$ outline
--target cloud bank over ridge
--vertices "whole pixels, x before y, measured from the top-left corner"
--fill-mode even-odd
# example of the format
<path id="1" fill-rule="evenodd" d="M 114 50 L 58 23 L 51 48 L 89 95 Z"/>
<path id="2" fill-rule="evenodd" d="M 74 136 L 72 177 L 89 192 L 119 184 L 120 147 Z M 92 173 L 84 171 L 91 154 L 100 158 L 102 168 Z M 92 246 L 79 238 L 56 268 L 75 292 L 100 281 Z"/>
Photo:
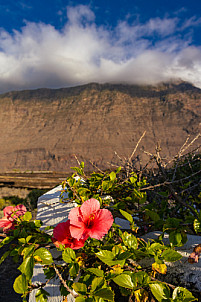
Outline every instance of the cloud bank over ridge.
<path id="1" fill-rule="evenodd" d="M 94 12 L 87 6 L 80 5 L 67 8 L 68 21 L 60 31 L 47 24 L 26 22 L 25 26 L 19 31 L 13 30 L 12 35 L 0 28 L 0 92 L 5 92 L 10 90 L 29 89 L 43 87 L 55 88 L 73 86 L 93 82 L 106 83 L 104 82 L 142 84 L 155 84 L 159 82 L 177 79 L 188 81 L 201 88 L 201 47 L 192 45 L 194 27 L 201 26 L 201 18 L 193 17 L 187 20 L 182 20 L 178 17 L 153 18 L 144 23 L 137 21 L 131 23 L 126 20 L 121 20 L 114 29 L 96 25 Z"/>

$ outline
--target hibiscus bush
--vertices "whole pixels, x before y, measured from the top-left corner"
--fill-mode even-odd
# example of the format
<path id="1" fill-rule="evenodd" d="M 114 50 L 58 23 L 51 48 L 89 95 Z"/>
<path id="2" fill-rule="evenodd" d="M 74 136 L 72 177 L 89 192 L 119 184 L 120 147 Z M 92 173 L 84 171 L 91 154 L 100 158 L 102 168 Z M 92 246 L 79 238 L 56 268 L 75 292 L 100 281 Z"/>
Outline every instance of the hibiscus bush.
<path id="1" fill-rule="evenodd" d="M 167 207 L 160 217 L 153 205 L 149 200 L 147 190 L 142 190 L 149 187 L 147 175 L 118 168 L 114 171 L 105 172 L 99 171 L 86 175 L 84 171 L 84 162 L 78 167 L 73 168 L 75 172 L 62 183 L 63 189 L 61 193 L 62 202 L 76 202 L 76 207 L 72 208 L 65 222 L 60 223 L 54 227 L 51 235 L 41 228 L 42 222 L 38 220 L 32 220 L 31 214 L 21 205 L 14 207 L 8 207 L 4 209 L 4 216 L 0 223 L 7 235 L 5 239 L 0 243 L 0 247 L 11 242 L 10 249 L 2 256 L 0 263 L 9 255 L 13 257 L 16 262 L 22 256 L 22 262 L 18 268 L 21 273 L 16 279 L 13 286 L 15 291 L 22 295 L 23 301 L 26 301 L 28 295 L 32 290 L 36 289 L 36 301 L 47 301 L 49 295 L 45 288 L 46 284 L 55 277 L 59 277 L 61 295 L 65 297 L 69 294 L 73 295 L 76 302 L 133 301 L 197 301 L 190 291 L 180 286 L 160 281 L 160 276 L 167 273 L 167 262 L 173 262 L 181 259 L 181 255 L 175 250 L 175 246 L 180 246 L 185 243 L 187 239 L 185 226 L 181 225 L 180 220 L 169 216 Z M 35 264 L 42 264 L 47 281 L 41 284 L 33 284 L 31 280 Z M 156 227 L 162 229 L 162 234 L 157 240 L 145 241 L 142 235 Z M 130 226 L 124 229 L 117 223 L 119 218 L 124 219 Z M 165 245 L 162 239 L 165 232 L 169 233 L 170 245 Z M 55 259 L 52 254 L 51 250 L 55 248 L 59 251 Z M 149 258 L 150 262 L 146 266 L 142 263 L 144 258 Z M 69 193 L 67 199 L 64 199 L 65 193 Z"/>

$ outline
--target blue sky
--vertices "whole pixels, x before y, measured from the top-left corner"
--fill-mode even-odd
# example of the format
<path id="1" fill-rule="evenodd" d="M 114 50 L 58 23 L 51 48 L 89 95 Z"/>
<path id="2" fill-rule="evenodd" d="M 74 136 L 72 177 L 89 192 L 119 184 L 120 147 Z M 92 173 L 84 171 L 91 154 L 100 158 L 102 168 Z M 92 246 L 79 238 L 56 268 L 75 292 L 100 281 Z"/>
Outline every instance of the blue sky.
<path id="1" fill-rule="evenodd" d="M 197 0 L 187 1 L 174 1 L 170 0 L 156 1 L 129 0 L 125 1 L 102 0 L 80 1 L 54 0 L 4 0 L 0 0 L 0 92 L 45 87 L 56 88 L 73 86 L 93 82 L 106 83 L 156 84 L 160 82 L 179 79 L 188 81 L 201 88 L 201 2 Z"/>

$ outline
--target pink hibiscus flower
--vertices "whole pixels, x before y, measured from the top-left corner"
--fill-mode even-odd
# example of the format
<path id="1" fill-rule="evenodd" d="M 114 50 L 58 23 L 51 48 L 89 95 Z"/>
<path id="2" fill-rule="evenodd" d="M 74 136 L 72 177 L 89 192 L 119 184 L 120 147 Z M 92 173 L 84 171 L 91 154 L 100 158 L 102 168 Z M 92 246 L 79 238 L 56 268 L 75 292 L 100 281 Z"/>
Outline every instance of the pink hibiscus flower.
<path id="1" fill-rule="evenodd" d="M 106 234 L 107 234 L 114 221 L 113 217 L 110 211 L 106 209 L 100 209 L 100 204 L 98 200 L 92 198 L 84 202 L 81 207 L 77 207 L 72 209 L 69 214 L 70 226 L 70 230 L 72 237 L 76 238 L 79 240 L 85 240 L 89 237 L 96 239 L 100 239 Z"/>
<path id="2" fill-rule="evenodd" d="M 69 226 L 70 228 L 70 222 L 68 219 L 68 221 L 57 224 L 58 225 L 54 228 L 53 233 L 52 241 L 55 245 L 57 248 L 61 244 L 67 247 L 74 249 L 78 249 L 84 246 L 85 240 L 79 240 L 79 241 L 75 238 L 72 237 L 70 231 Z"/>
<path id="3" fill-rule="evenodd" d="M 5 207 L 3 211 L 4 215 L 5 216 L 1 219 L 0 220 L 0 227 L 3 227 L 3 231 L 5 232 L 9 230 L 14 229 L 16 224 L 16 219 L 19 217 L 24 215 L 27 210 L 25 206 L 21 204 L 16 206 L 11 206 Z"/>

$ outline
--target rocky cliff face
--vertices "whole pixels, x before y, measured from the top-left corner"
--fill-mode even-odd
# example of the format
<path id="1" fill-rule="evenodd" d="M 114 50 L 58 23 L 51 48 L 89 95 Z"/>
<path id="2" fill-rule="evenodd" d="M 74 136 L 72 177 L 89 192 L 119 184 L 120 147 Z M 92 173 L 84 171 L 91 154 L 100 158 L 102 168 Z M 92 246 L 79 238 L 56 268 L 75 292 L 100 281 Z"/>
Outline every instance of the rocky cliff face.
<path id="1" fill-rule="evenodd" d="M 174 155 L 184 142 L 188 134 L 194 135 L 198 133 L 201 120 L 201 90 L 186 83 L 164 84 L 156 87 L 127 85 L 92 84 L 71 88 L 53 90 L 49 89 L 41 89 L 29 91 L 13 92 L 0 95 L 0 171 L 6 171 L 15 169 L 24 170 L 38 170 L 69 171 L 70 167 L 76 165 L 74 154 L 81 160 L 95 162 L 100 168 L 109 167 L 107 163 L 115 159 L 114 150 L 121 156 L 126 157 L 130 155 L 142 133 L 146 130 L 146 135 L 140 146 L 146 150 L 153 152 L 157 141 L 161 142 L 163 154 L 167 155 Z"/>

